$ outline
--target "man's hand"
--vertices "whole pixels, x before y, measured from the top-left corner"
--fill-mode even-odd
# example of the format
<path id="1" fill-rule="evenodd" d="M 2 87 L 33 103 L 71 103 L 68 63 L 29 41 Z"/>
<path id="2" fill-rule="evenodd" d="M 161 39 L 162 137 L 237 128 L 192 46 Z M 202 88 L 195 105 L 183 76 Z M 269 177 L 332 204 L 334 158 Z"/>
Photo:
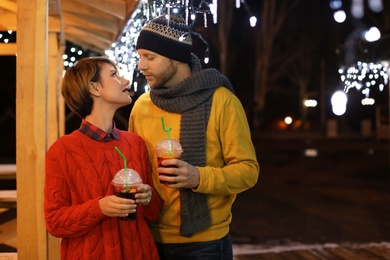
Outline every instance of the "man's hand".
<path id="1" fill-rule="evenodd" d="M 199 186 L 200 178 L 200 174 L 198 169 L 192 165 L 186 162 L 179 159 L 165 159 L 161 164 L 166 167 L 159 167 L 158 170 L 159 174 L 165 174 L 176 175 L 174 176 L 168 176 L 160 175 L 159 177 L 160 181 L 168 182 L 172 184 L 165 184 L 169 187 L 176 188 L 195 188 Z M 168 166 L 175 166 L 178 168 L 172 167 Z"/>

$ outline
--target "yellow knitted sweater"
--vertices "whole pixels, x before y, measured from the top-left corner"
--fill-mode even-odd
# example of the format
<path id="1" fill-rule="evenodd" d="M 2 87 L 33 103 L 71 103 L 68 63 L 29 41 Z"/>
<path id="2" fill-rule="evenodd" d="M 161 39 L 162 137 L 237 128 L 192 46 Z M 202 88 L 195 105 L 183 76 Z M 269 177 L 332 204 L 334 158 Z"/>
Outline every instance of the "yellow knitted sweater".
<path id="1" fill-rule="evenodd" d="M 171 139 L 179 140 L 181 114 L 167 112 L 154 105 L 148 92 L 141 95 L 135 103 L 130 116 L 129 125 L 129 130 L 143 137 L 147 145 L 152 166 L 154 183 L 156 189 L 163 202 L 162 212 L 157 222 L 152 223 L 151 230 L 155 240 L 161 243 L 181 243 L 210 241 L 222 238 L 229 232 L 229 225 L 232 219 L 231 208 L 237 194 L 250 188 L 256 184 L 259 172 L 259 166 L 253 146 L 245 112 L 240 102 L 236 96 L 224 87 L 220 87 L 214 92 L 206 136 L 206 167 L 197 167 L 200 172 L 200 185 L 192 191 L 208 194 L 208 203 L 211 214 L 211 227 L 190 237 L 180 236 L 180 204 L 179 189 L 169 188 L 159 182 L 157 170 L 157 159 L 154 149 L 159 141 L 167 138 L 167 133 L 162 129 L 161 119 L 163 115 L 166 128 L 172 127 L 171 134 Z"/>

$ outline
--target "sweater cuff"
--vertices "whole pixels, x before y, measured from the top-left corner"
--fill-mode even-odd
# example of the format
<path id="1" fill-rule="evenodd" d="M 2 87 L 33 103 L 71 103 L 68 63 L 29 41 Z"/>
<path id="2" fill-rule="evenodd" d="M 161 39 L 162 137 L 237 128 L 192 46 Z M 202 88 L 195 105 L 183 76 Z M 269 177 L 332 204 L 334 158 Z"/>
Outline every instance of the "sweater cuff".
<path id="1" fill-rule="evenodd" d="M 193 192 L 202 193 L 201 191 L 202 183 L 202 176 L 204 175 L 204 171 L 202 174 L 202 170 L 204 169 L 203 167 L 195 166 L 195 168 L 197 168 L 199 172 L 199 184 L 196 188 L 192 188 L 192 190 Z"/>
<path id="2" fill-rule="evenodd" d="M 91 201 L 91 206 L 89 212 L 90 216 L 97 219 L 103 219 L 105 216 L 102 212 L 100 208 L 100 205 L 99 200 L 103 198 L 101 197 L 99 198 L 97 198 Z"/>

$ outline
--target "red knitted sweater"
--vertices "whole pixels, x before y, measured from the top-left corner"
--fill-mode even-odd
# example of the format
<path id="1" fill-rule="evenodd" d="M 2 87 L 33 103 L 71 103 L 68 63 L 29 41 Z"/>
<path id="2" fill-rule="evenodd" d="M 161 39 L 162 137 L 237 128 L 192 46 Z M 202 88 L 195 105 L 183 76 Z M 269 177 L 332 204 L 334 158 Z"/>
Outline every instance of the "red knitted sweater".
<path id="1" fill-rule="evenodd" d="M 124 167 L 124 162 L 114 147 L 117 146 L 127 159 L 127 167 L 136 170 L 140 175 L 144 182 L 153 187 L 150 165 L 147 149 L 143 140 L 137 135 L 123 131 L 119 131 L 119 140 L 113 140 L 105 143 L 96 141 L 76 130 L 69 135 L 64 136 L 57 140 L 50 148 L 46 157 L 45 199 L 44 207 L 47 230 L 54 236 L 62 238 L 61 245 L 61 259 L 97 259 L 124 260 L 137 259 L 141 260 L 158 259 L 158 254 L 148 224 L 158 218 L 161 208 L 161 202 L 154 188 L 152 199 L 149 205 L 145 206 L 139 205 L 136 220 L 128 221 L 122 221 L 115 217 L 109 217 L 102 214 L 99 205 L 99 199 L 105 196 L 115 194 L 111 182 L 116 172 Z"/>

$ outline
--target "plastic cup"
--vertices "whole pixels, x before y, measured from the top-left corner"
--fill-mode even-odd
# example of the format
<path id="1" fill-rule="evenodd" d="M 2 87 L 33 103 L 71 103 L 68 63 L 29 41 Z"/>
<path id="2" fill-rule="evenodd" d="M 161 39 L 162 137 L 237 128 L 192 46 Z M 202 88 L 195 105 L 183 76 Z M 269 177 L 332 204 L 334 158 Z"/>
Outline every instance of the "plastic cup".
<path id="1" fill-rule="evenodd" d="M 140 184 L 142 184 L 142 180 L 140 176 L 135 170 L 131 169 L 122 169 L 116 173 L 112 181 L 112 185 L 114 186 L 115 195 L 122 198 L 130 199 L 135 200 L 135 195 Z M 127 215 L 129 216 L 124 217 L 120 217 L 121 220 L 132 220 L 136 219 L 136 211 L 135 213 L 131 213 Z"/>
<path id="2" fill-rule="evenodd" d="M 166 159 L 170 159 L 174 158 L 178 159 L 180 158 L 183 151 L 183 150 L 180 143 L 176 140 L 172 139 L 165 139 L 160 141 L 157 145 L 155 150 L 157 155 L 158 165 L 158 167 L 163 167 L 167 168 L 172 167 L 176 168 L 178 167 L 174 165 L 164 166 L 160 163 Z M 173 182 L 169 182 L 161 181 L 160 179 L 160 183 L 167 184 L 174 184 Z M 159 175 L 170 176 L 175 176 L 177 175 L 169 174 L 161 174 Z"/>

